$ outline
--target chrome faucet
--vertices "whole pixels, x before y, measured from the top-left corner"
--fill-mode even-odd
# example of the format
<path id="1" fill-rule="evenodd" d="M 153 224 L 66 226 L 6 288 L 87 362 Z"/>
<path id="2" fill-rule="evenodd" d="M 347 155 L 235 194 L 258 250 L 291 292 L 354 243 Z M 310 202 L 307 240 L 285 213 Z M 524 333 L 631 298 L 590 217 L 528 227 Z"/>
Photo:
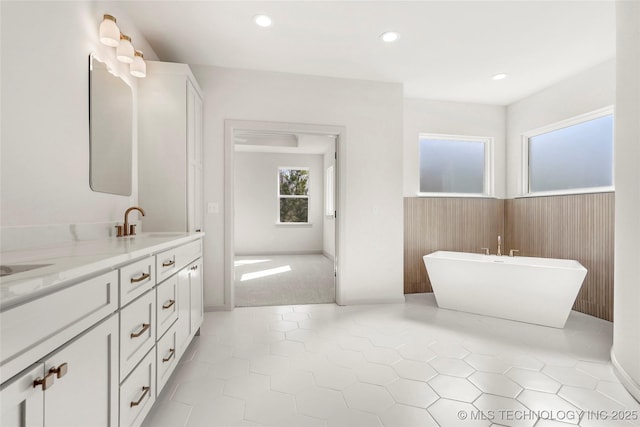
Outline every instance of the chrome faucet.
<path id="1" fill-rule="evenodd" d="M 497 254 L 495 255 L 500 256 L 501 256 L 501 237 L 502 236 L 498 235 L 498 239 Z"/>
<path id="2" fill-rule="evenodd" d="M 137 210 L 145 217 L 145 213 L 142 208 L 135 206 L 129 208 L 125 211 L 124 218 L 124 225 L 116 225 L 117 233 L 117 237 L 130 236 L 136 235 L 135 230 L 136 224 L 129 224 L 128 218 L 128 214 L 133 210 Z"/>

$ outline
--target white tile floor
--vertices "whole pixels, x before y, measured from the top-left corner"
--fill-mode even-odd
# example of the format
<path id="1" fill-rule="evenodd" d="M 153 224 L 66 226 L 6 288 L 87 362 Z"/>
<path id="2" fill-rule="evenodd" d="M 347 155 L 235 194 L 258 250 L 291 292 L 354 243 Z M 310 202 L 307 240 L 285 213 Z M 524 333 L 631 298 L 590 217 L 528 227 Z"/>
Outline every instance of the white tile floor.
<path id="1" fill-rule="evenodd" d="M 432 295 L 407 295 L 407 304 L 339 307 L 333 304 L 294 306 L 240 308 L 232 312 L 206 313 L 200 337 L 195 340 L 145 422 L 144 427 L 322 426 L 326 427 L 481 426 L 532 426 L 541 427 L 640 426 L 640 406 L 624 389 L 614 375 L 609 362 L 612 333 L 611 323 L 573 312 L 563 330 L 438 309 Z M 601 415 L 634 417 L 634 421 L 602 420 Z"/>

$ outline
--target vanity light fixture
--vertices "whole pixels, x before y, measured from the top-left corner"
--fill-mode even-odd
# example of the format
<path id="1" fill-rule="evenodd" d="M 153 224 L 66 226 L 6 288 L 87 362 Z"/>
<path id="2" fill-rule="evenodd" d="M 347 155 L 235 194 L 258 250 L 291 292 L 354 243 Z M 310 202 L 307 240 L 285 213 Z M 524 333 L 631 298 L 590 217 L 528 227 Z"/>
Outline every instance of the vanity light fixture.
<path id="1" fill-rule="evenodd" d="M 116 56 L 119 61 L 125 63 L 131 63 L 134 61 L 135 51 L 131 43 L 131 39 L 128 35 L 120 34 L 120 43 L 116 50 Z"/>
<path id="2" fill-rule="evenodd" d="M 272 25 L 272 21 L 270 17 L 266 15 L 257 15 L 254 17 L 254 21 L 258 26 L 263 27 L 268 27 Z"/>
<path id="3" fill-rule="evenodd" d="M 142 78 L 146 77 L 146 64 L 143 58 L 142 52 L 135 49 L 131 42 L 131 38 L 121 32 L 116 23 L 116 17 L 105 13 L 99 28 L 99 35 L 101 43 L 116 48 L 116 57 L 118 61 L 129 64 L 130 74 L 135 77 Z"/>
<path id="4" fill-rule="evenodd" d="M 380 38 L 385 42 L 390 43 L 395 41 L 399 39 L 400 35 L 396 32 L 392 31 L 388 31 L 380 35 Z"/>
<path id="5" fill-rule="evenodd" d="M 130 74 L 135 77 L 142 78 L 146 77 L 146 64 L 143 59 L 143 52 L 136 50 L 134 55 L 134 59 L 130 66 Z"/>
<path id="6" fill-rule="evenodd" d="M 505 79 L 507 76 L 508 75 L 504 73 L 500 73 L 493 76 L 492 79 L 496 81 Z"/>
<path id="7" fill-rule="evenodd" d="M 100 40 L 102 44 L 112 47 L 117 47 L 120 42 L 120 31 L 118 27 L 116 22 L 116 18 L 108 14 L 104 14 L 102 23 L 100 25 Z"/>

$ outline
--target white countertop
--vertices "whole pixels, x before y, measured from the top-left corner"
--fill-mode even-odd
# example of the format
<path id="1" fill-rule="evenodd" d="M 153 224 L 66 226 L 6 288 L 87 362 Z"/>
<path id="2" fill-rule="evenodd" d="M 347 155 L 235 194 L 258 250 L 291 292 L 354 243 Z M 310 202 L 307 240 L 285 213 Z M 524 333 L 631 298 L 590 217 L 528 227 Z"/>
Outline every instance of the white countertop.
<path id="1" fill-rule="evenodd" d="M 154 232 L 119 238 L 115 237 L 105 239 L 73 242 L 56 247 L 6 252 L 0 252 L 0 264 L 11 266 L 45 264 L 49 265 L 31 270 L 0 277 L 0 312 L 67 286 L 88 276 L 107 271 L 129 262 L 182 244 L 203 237 L 205 233 L 197 232 L 192 233 L 182 232 Z"/>

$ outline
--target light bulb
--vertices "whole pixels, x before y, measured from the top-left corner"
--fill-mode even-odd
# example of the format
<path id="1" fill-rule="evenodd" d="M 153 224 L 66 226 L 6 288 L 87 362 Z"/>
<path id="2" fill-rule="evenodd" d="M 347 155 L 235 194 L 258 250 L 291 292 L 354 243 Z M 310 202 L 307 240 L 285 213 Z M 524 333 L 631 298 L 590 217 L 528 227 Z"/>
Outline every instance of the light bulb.
<path id="1" fill-rule="evenodd" d="M 100 40 L 102 44 L 112 47 L 117 47 L 120 42 L 120 31 L 116 23 L 116 18 L 108 14 L 104 14 L 103 20 L 100 26 L 99 33 L 100 31 Z"/>
<path id="2" fill-rule="evenodd" d="M 393 42 L 399 39 L 399 34 L 395 32 L 391 31 L 381 34 L 380 38 L 384 41 L 387 42 Z"/>
<path id="3" fill-rule="evenodd" d="M 258 26 L 263 27 L 267 27 L 271 26 L 272 22 L 271 18 L 269 16 L 265 15 L 257 15 L 254 17 L 254 21 Z"/>
<path id="4" fill-rule="evenodd" d="M 143 58 L 143 53 L 136 50 L 133 62 L 130 65 L 130 74 L 138 78 L 142 78 L 146 77 L 146 64 Z"/>
<path id="5" fill-rule="evenodd" d="M 116 56 L 119 61 L 125 63 L 132 63 L 134 59 L 135 52 L 133 47 L 131 43 L 131 38 L 121 33 L 120 38 L 120 43 L 117 48 L 116 52 Z"/>

